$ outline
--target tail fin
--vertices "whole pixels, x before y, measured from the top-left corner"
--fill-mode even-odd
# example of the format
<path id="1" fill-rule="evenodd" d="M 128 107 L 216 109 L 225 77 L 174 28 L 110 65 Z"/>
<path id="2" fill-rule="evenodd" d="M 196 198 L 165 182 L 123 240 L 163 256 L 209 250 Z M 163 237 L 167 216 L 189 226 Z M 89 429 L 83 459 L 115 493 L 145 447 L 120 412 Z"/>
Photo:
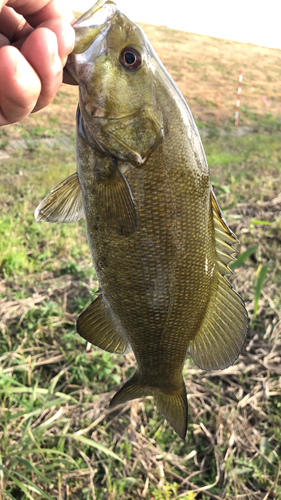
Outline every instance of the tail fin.
<path id="1" fill-rule="evenodd" d="M 170 394 L 158 391 L 153 394 L 155 401 L 156 405 L 159 410 L 168 421 L 173 428 L 180 437 L 184 440 L 186 435 L 187 430 L 188 418 L 188 405 L 185 386 L 182 379 L 182 386 L 180 390 L 175 394 Z"/>
<path id="2" fill-rule="evenodd" d="M 127 381 L 119 391 L 115 395 L 111 401 L 110 406 L 113 407 L 133 399 L 149 396 L 153 396 L 157 407 L 162 414 L 168 421 L 179 436 L 184 440 L 187 432 L 188 412 L 188 406 L 185 386 L 182 379 L 182 385 L 179 390 L 169 394 L 169 393 L 156 388 L 144 385 L 140 381 L 137 373 L 135 373 L 131 379 Z"/>

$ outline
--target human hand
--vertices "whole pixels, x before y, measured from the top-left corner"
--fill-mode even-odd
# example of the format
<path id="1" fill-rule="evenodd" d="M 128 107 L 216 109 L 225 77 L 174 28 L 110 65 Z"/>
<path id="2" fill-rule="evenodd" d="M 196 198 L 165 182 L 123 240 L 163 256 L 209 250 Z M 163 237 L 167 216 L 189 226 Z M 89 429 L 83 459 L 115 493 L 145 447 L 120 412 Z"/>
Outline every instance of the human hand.
<path id="1" fill-rule="evenodd" d="M 74 19 L 72 11 L 67 7 L 67 3 L 59 0 L 0 0 L 0 126 L 16 122 L 21 120 L 32 112 L 37 111 L 48 105 L 54 98 L 62 82 L 63 74 L 63 68 L 66 62 L 68 54 L 72 51 L 74 44 L 74 31 L 70 24 Z M 69 77 L 67 83 L 71 83 Z"/>

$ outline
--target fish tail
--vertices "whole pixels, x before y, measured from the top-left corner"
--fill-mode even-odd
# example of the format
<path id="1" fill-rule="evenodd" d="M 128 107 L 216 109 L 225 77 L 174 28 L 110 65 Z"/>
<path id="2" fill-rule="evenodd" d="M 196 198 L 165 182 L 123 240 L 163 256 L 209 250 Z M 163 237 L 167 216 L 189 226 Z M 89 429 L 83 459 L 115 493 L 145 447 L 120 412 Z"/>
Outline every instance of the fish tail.
<path id="1" fill-rule="evenodd" d="M 114 407 L 120 404 L 122 404 L 133 399 L 149 396 L 153 396 L 157 407 L 164 417 L 165 417 L 176 432 L 182 439 L 185 439 L 187 429 L 188 417 L 188 406 L 185 386 L 182 378 L 180 389 L 179 390 L 169 391 L 165 391 L 143 384 L 140 379 L 138 372 L 136 372 L 131 379 L 129 379 L 115 395 L 110 403 L 110 407 Z"/>
<path id="2" fill-rule="evenodd" d="M 168 421 L 173 428 L 180 437 L 184 440 L 186 435 L 187 430 L 188 418 L 188 406 L 185 385 L 182 379 L 182 385 L 178 391 L 174 391 L 171 393 L 158 390 L 153 394 L 155 401 L 157 407 L 162 414 Z"/>

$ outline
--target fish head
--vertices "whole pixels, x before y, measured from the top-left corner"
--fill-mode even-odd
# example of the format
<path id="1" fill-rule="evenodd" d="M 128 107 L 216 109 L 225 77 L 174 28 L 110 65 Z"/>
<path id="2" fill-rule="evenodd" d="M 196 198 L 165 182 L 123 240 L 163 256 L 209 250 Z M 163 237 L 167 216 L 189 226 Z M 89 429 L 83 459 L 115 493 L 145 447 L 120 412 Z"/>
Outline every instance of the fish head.
<path id="1" fill-rule="evenodd" d="M 155 59 L 153 50 L 147 38 L 139 27 L 118 10 L 114 2 L 110 0 L 99 0 L 95 6 L 82 16 L 73 26 L 76 33 L 76 41 L 73 53 L 69 57 L 67 66 L 69 71 L 79 83 L 80 119 L 79 132 L 95 147 L 117 158 L 140 165 L 144 163 L 150 154 L 160 142 L 164 134 L 164 124 L 162 110 L 157 98 L 157 85 L 154 76 Z"/>

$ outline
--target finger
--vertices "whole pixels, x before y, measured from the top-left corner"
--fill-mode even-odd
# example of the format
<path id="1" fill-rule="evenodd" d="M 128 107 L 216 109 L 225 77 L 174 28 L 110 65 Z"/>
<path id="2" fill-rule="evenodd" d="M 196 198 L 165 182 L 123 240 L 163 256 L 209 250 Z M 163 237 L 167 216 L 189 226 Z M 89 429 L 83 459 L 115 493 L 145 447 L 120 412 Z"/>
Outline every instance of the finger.
<path id="1" fill-rule="evenodd" d="M 56 34 L 58 46 L 58 53 L 61 60 L 63 67 L 65 65 L 67 60 L 67 56 L 71 53 L 74 47 L 75 41 L 75 32 L 71 25 L 67 22 L 63 20 L 57 19 L 53 19 L 45 22 L 40 25 L 40 28 L 43 27 L 47 28 Z"/>
<path id="2" fill-rule="evenodd" d="M 1 47 L 5 46 L 10 45 L 10 40 L 6 37 L 0 33 L 0 47 Z"/>
<path id="3" fill-rule="evenodd" d="M 12 8 L 4 6 L 2 9 L 0 17 L 0 33 L 7 37 L 7 38 L 20 49 L 23 42 L 22 40 L 32 33 L 33 29 L 21 15 L 15 12 Z M 46 27 L 56 34 L 58 42 L 59 54 L 63 64 L 65 64 L 68 55 L 73 49 L 75 41 L 75 33 L 69 22 L 65 21 L 61 16 L 55 19 L 50 19 L 42 23 L 40 26 Z"/>
<path id="4" fill-rule="evenodd" d="M 22 54 L 33 68 L 39 77 L 41 82 L 41 92 L 36 105 L 33 111 L 37 111 L 46 106 L 53 100 L 62 82 L 62 64 L 58 52 L 58 45 L 56 35 L 47 28 L 41 27 L 33 31 L 33 32 L 25 41 L 21 48 Z"/>
<path id="5" fill-rule="evenodd" d="M 21 38 L 26 37 L 34 30 L 28 23 L 21 15 L 17 13 L 10 7 L 4 6 L 1 11 L 0 20 L 0 33 L 7 37 L 10 41 L 12 43 L 20 39 Z"/>
<path id="6" fill-rule="evenodd" d="M 15 47 L 9 46 L 0 48 L 0 65 L 1 69 L 0 74 L 0 126 L 19 121 L 29 114 L 35 106 L 41 91 L 41 82 L 34 70 L 19 51 Z"/>
<path id="7" fill-rule="evenodd" d="M 71 22 L 74 18 L 73 14 L 70 8 L 67 1 L 47 0 L 8 0 L 7 5 L 11 6 L 19 13 L 25 17 L 31 26 L 36 27 L 40 24 L 50 19 L 60 18 Z"/>

